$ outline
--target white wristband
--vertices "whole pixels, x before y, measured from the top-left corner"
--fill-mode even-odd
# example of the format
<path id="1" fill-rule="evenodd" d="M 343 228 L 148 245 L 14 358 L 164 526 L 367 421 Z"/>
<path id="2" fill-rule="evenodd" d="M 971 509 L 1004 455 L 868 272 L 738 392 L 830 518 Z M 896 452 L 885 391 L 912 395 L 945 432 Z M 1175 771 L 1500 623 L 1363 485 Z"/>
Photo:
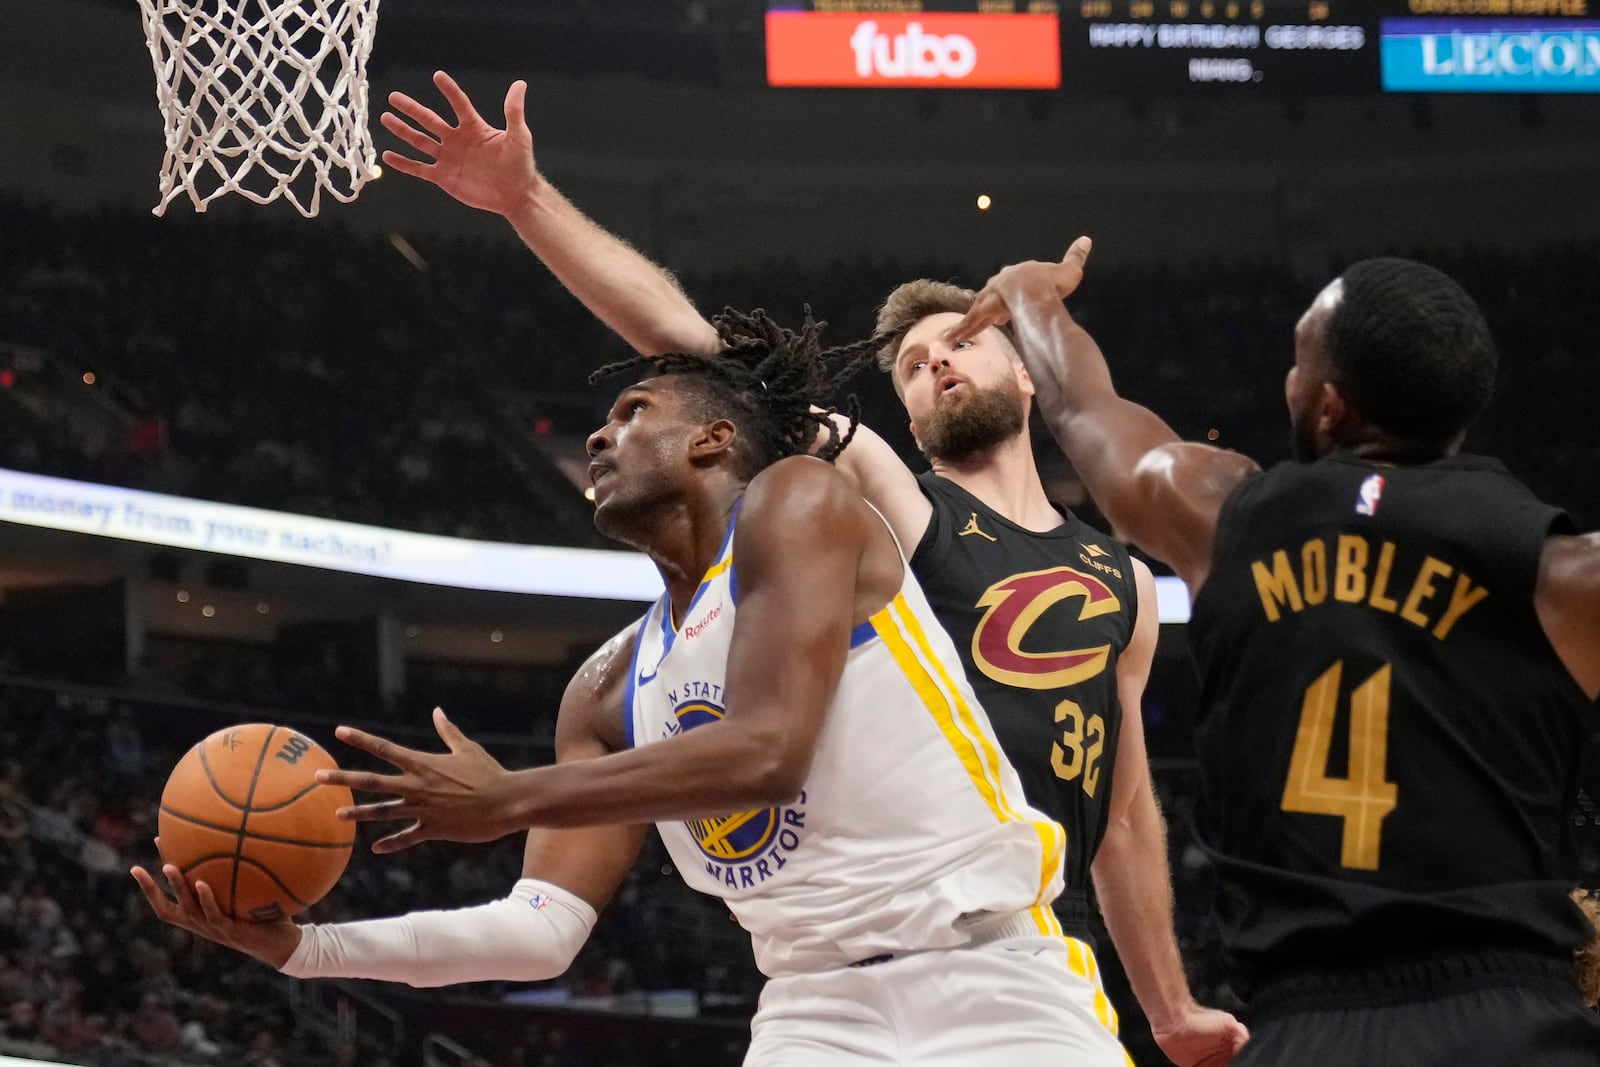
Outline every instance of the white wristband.
<path id="1" fill-rule="evenodd" d="M 479 906 L 453 910 L 415 912 L 392 918 L 343 923 L 302 925 L 300 945 L 279 970 L 294 978 L 347 977 L 401 982 L 420 988 L 479 981 L 540 981 L 565 973 L 598 918 L 587 902 L 553 884 L 526 878 L 519 880 L 508 897 Z"/>

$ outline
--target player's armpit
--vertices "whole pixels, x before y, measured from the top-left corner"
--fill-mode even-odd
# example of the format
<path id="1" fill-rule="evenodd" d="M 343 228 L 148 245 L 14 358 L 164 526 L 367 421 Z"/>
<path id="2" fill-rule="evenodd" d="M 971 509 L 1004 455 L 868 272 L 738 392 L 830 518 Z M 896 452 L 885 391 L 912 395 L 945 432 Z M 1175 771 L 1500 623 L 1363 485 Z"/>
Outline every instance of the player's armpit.
<path id="1" fill-rule="evenodd" d="M 1554 649 L 1578 684 L 1592 700 L 1600 695 L 1600 532 L 1580 536 L 1555 536 L 1546 541 L 1541 557 L 1534 601 L 1539 620 Z"/>
<path id="2" fill-rule="evenodd" d="M 858 424 L 849 445 L 833 463 L 849 479 L 860 493 L 884 518 L 899 541 L 903 553 L 909 558 L 926 531 L 932 516 L 932 505 L 922 491 L 916 476 L 887 442 L 872 429 Z M 845 416 L 835 414 L 832 419 L 837 431 L 842 434 L 849 428 Z"/>

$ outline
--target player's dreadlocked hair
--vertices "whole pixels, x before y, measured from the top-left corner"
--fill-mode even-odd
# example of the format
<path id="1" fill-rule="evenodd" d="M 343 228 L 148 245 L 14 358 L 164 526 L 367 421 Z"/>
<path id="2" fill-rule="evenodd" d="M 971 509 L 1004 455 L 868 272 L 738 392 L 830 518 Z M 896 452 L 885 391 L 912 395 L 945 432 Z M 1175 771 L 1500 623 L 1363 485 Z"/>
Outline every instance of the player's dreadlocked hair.
<path id="1" fill-rule="evenodd" d="M 1381 258 L 1358 262 L 1343 272 L 1344 297 L 1328 325 L 1327 340 L 1333 378 L 1348 394 L 1363 417 L 1379 428 L 1417 442 L 1444 445 L 1466 429 L 1486 407 L 1492 390 L 1497 360 L 1491 333 L 1477 304 L 1453 279 L 1431 267 L 1405 259 Z"/>
<path id="2" fill-rule="evenodd" d="M 845 398 L 846 429 L 841 433 L 831 417 L 839 412 L 830 403 L 837 387 L 857 371 L 871 351 L 862 344 L 824 351 L 819 340 L 826 323 L 814 319 L 808 310 L 798 333 L 781 326 L 760 309 L 746 313 L 729 308 L 711 320 L 725 347 L 714 358 L 682 353 L 642 356 L 603 366 L 591 375 L 590 383 L 643 369 L 657 376 L 673 375 L 690 401 L 689 417 L 704 421 L 727 417 L 737 426 L 741 477 L 749 478 L 781 458 L 810 453 L 831 462 L 849 445 L 859 421 L 859 404 L 854 394 Z"/>

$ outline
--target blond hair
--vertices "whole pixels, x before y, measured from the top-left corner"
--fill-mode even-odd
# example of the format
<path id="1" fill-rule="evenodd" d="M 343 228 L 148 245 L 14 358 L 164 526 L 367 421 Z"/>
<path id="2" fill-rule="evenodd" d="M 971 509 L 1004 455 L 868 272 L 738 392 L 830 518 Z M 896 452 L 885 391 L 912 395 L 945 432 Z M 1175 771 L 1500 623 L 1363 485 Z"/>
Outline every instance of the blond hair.
<path id="1" fill-rule="evenodd" d="M 892 371 L 905 336 L 916 324 L 931 315 L 941 313 L 967 314 L 976 299 L 976 292 L 953 284 L 926 279 L 919 279 L 899 286 L 891 292 L 878 312 L 874 335 L 880 343 L 877 353 L 878 367 L 885 372 Z"/>

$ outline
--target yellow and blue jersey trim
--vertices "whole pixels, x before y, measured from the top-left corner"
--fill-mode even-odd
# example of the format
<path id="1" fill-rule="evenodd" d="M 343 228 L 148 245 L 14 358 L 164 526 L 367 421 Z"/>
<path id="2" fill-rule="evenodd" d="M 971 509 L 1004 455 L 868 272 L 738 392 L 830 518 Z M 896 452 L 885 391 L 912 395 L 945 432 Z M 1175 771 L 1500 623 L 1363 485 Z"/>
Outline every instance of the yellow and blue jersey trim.
<path id="1" fill-rule="evenodd" d="M 625 734 L 628 747 L 635 747 L 635 696 L 637 686 L 653 680 L 655 673 L 645 680 L 640 678 L 639 663 L 646 633 L 653 614 L 659 613 L 660 655 L 657 661 L 657 670 L 671 650 L 677 636 L 677 628 L 673 625 L 669 594 L 664 592 L 640 622 L 623 698 L 625 722 Z M 731 546 L 743 497 L 734 502 L 716 559 L 703 576 L 694 594 L 679 617 L 688 619 L 713 582 L 725 572 L 729 573 L 730 596 L 736 600 Z"/>
<path id="2" fill-rule="evenodd" d="M 1000 822 L 1026 822 L 1039 838 L 1041 853 L 1039 886 L 1032 915 L 1041 935 L 1061 935 L 1063 930 L 1050 908 L 1042 906 L 1061 863 L 1067 839 L 1063 827 L 1048 819 L 1026 819 L 1013 804 L 1003 781 L 998 745 L 981 726 L 973 710 L 931 646 L 928 637 L 902 593 L 868 620 L 876 635 L 884 640 L 886 648 L 958 759 L 978 794 Z"/>

